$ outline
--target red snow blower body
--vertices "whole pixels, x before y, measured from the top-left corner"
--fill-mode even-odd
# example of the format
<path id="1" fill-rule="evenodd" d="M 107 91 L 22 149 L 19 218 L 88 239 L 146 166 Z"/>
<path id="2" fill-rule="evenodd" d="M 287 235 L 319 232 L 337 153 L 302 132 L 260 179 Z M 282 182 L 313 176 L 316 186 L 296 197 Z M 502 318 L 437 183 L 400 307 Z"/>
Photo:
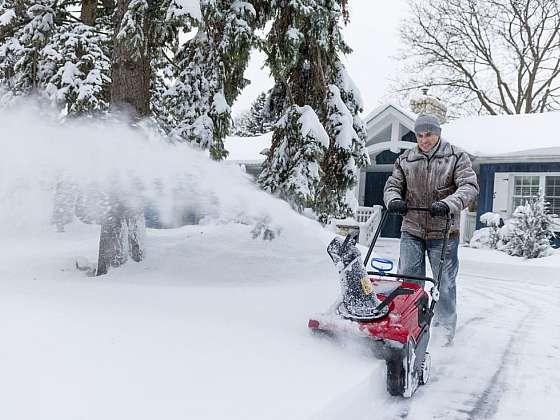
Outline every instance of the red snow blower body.
<path id="1" fill-rule="evenodd" d="M 371 262 L 376 271 L 367 271 L 367 277 L 372 287 L 372 293 L 375 297 L 376 307 L 366 315 L 361 314 L 357 316 L 347 309 L 343 301 L 336 302 L 328 311 L 309 319 L 308 326 L 313 332 L 334 337 L 344 335 L 361 339 L 372 349 L 375 356 L 386 361 L 387 369 L 387 389 L 390 394 L 408 397 L 413 395 L 418 386 L 428 382 L 431 364 L 431 359 L 427 349 L 430 336 L 430 325 L 433 317 L 435 305 L 439 298 L 438 288 L 446 253 L 442 251 L 436 280 L 428 277 L 389 273 L 392 267 L 392 261 L 374 257 Z M 366 266 L 388 213 L 384 210 L 378 227 L 365 259 Z M 446 249 L 451 219 L 448 216 L 442 250 Z M 391 265 L 389 269 L 374 265 L 374 263 Z M 433 286 L 426 292 L 424 285 L 427 282 Z M 417 211 L 430 211 L 424 208 L 413 208 Z M 345 243 L 352 239 L 347 236 Z"/>

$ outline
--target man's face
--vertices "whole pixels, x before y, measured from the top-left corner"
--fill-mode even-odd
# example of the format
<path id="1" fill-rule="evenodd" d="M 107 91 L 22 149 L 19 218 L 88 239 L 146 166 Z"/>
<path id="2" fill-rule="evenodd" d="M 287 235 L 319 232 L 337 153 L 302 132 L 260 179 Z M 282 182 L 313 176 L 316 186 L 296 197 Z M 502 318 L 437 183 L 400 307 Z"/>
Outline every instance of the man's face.
<path id="1" fill-rule="evenodd" d="M 416 134 L 417 143 L 420 149 L 424 152 L 428 152 L 437 144 L 439 137 L 437 134 L 430 132 L 421 132 Z"/>

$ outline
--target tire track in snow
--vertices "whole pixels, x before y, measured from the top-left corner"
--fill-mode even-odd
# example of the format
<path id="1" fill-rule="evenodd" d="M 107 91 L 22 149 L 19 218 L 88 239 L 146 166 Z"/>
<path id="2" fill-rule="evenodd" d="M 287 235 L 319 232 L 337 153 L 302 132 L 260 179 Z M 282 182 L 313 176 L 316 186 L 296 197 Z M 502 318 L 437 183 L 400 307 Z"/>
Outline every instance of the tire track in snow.
<path id="1" fill-rule="evenodd" d="M 545 305 L 555 310 L 558 300 L 557 293 L 549 294 L 560 290 L 547 284 L 528 284 L 531 288 L 527 289 L 525 284 L 513 283 L 507 279 L 486 276 L 475 275 L 471 276 L 492 280 L 501 284 L 492 284 L 491 289 L 497 292 L 501 298 L 507 298 L 520 303 L 520 307 L 525 309 L 523 316 L 516 324 L 511 333 L 509 339 L 501 356 L 499 365 L 490 379 L 487 386 L 475 400 L 465 401 L 465 405 L 473 405 L 470 410 L 461 409 L 457 411 L 468 415 L 467 420 L 476 420 L 486 418 L 492 418 L 498 411 L 500 402 L 507 389 L 507 383 L 503 376 L 519 365 L 519 353 L 515 351 L 528 339 L 526 334 L 528 322 L 538 317 L 537 313 L 542 313 Z M 534 288 L 545 289 L 545 290 L 534 290 Z M 485 319 L 489 317 L 479 317 Z"/>
<path id="2" fill-rule="evenodd" d="M 540 313 L 547 314 L 560 300 L 560 288 L 543 284 L 468 273 L 461 273 L 468 281 L 462 283 L 460 295 L 463 299 L 464 319 L 458 326 L 456 345 L 450 348 L 438 348 L 436 340 L 430 345 L 435 364 L 430 383 L 420 388 L 412 399 L 406 399 L 384 395 L 364 404 L 364 400 L 372 397 L 365 392 L 359 395 L 354 395 L 333 413 L 332 419 L 355 418 L 386 420 L 404 419 L 477 420 L 496 416 L 506 398 L 519 398 L 516 390 L 511 388 L 512 378 L 514 384 L 520 368 L 527 365 L 526 355 L 521 352 L 531 338 L 524 335 L 526 330 Z M 374 379 L 376 393 L 380 392 L 385 378 L 377 368 Z"/>
<path id="3" fill-rule="evenodd" d="M 459 326 L 456 337 L 464 341 L 473 333 L 469 334 L 474 327 L 477 332 L 481 324 L 493 328 L 497 327 L 502 329 L 509 324 L 502 324 L 502 317 L 498 316 L 505 307 L 518 311 L 523 308 L 523 314 L 516 324 L 507 328 L 509 334 L 502 352 L 498 359 L 499 364 L 492 376 L 479 387 L 465 391 L 461 389 L 460 394 L 467 394 L 466 398 L 456 401 L 450 406 L 439 407 L 435 412 L 430 413 L 431 418 L 443 419 L 448 420 L 452 418 L 466 420 L 475 420 L 492 416 L 498 409 L 501 394 L 504 389 L 503 375 L 514 359 L 515 354 L 514 347 L 519 344 L 519 336 L 527 319 L 527 315 L 535 309 L 535 305 L 528 307 L 524 298 L 526 294 L 519 295 L 524 292 L 517 287 L 505 288 L 501 285 L 491 284 L 485 284 L 484 292 L 472 285 L 467 291 L 494 301 L 493 306 L 482 315 L 475 315 L 469 318 Z M 448 366 L 441 369 L 435 376 L 445 378 Z M 497 322 L 486 323 L 489 320 L 496 320 Z M 456 376 L 461 376 L 459 371 Z M 453 415 L 454 411 L 458 416 Z M 470 377 L 467 373 L 465 377 Z"/>
<path id="4" fill-rule="evenodd" d="M 512 350 L 519 345 L 519 341 L 524 326 L 527 322 L 528 318 L 524 316 L 516 326 L 516 332 L 511 334 L 505 350 L 502 354 L 500 364 L 494 373 L 487 386 L 482 392 L 480 396 L 474 401 L 472 409 L 466 413 L 469 420 L 474 420 L 486 418 L 491 418 L 497 412 L 501 397 L 507 386 L 505 382 L 502 378 L 507 367 L 510 367 L 515 355 Z"/>

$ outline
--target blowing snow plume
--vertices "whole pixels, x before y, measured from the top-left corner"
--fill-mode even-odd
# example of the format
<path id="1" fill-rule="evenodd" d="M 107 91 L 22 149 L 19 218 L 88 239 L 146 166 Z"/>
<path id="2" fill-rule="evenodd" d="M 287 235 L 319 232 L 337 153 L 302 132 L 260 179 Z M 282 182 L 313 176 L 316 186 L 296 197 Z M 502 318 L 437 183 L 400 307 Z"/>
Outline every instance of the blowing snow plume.
<path id="1" fill-rule="evenodd" d="M 0 156 L 0 233 L 8 234 L 36 233 L 41 230 L 53 229 L 53 221 L 61 227 L 76 217 L 86 223 L 100 223 L 110 210 L 111 196 L 116 197 L 129 208 L 156 211 L 163 225 L 175 226 L 186 211 L 196 211 L 202 218 L 201 223 L 240 223 L 254 225 L 253 235 L 268 238 L 293 226 L 312 223 L 293 212 L 286 203 L 274 198 L 259 190 L 245 173 L 235 165 L 210 160 L 205 153 L 183 143 L 174 143 L 146 128 L 133 128 L 121 121 L 77 120 L 60 124 L 54 117 L 40 116 L 40 109 L 34 104 L 26 104 L 5 112 L 0 117 L 2 152 Z"/>

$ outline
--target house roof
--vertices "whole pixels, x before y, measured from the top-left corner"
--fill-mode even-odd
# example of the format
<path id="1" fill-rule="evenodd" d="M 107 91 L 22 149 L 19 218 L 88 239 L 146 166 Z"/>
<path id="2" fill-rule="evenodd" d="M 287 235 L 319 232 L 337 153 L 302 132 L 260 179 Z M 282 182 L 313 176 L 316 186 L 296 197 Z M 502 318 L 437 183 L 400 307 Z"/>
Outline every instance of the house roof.
<path id="1" fill-rule="evenodd" d="M 392 109 L 402 114 L 403 122 L 410 122 L 413 124 L 417 117 L 417 115 L 411 111 L 405 109 L 395 102 L 390 101 L 379 106 L 369 113 L 364 120 L 367 126 L 373 123 L 376 118 L 385 112 Z"/>
<path id="2" fill-rule="evenodd" d="M 462 118 L 443 125 L 442 130 L 442 137 L 479 158 L 491 157 L 516 158 L 544 156 L 560 156 L 560 136 L 557 129 L 560 118 L 560 112 L 549 112 L 538 114 L 504 115 L 496 116 L 482 116 Z"/>
<path id="3" fill-rule="evenodd" d="M 442 137 L 463 149 L 480 160 L 503 160 L 512 161 L 544 159 L 560 159 L 560 135 L 557 127 L 560 121 L 560 112 L 550 112 L 538 114 L 531 114 L 469 117 L 451 121 L 442 126 Z M 231 137 L 225 138 L 225 147 L 230 153 L 227 160 L 251 164 L 260 164 L 267 158 L 259 152 L 271 146 L 272 132 L 260 136 L 251 138 Z M 392 102 L 380 106 L 368 114 L 365 119 L 368 129 L 372 129 L 376 119 L 388 113 L 398 113 L 404 122 L 410 123 L 416 118 L 416 114 L 406 110 L 397 104 Z"/>

